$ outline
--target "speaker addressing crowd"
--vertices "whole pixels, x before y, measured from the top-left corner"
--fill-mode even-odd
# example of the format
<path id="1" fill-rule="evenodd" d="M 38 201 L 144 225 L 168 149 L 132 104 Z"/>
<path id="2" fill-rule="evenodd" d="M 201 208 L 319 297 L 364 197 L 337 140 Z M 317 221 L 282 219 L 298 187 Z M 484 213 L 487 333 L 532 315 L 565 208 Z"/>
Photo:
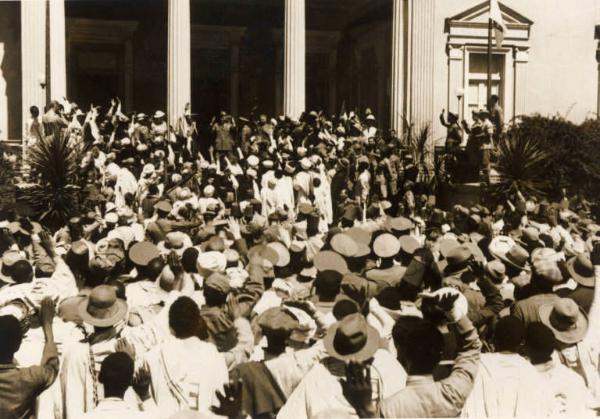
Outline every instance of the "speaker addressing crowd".
<path id="1" fill-rule="evenodd" d="M 24 193 L 43 178 L 30 158 L 60 145 L 76 152 L 76 210 L 61 223 L 49 222 L 48 214 L 26 215 L 19 206 L 2 208 L 0 219 L 0 414 L 2 418 L 227 418 L 492 417 L 595 416 L 599 405 L 600 262 L 599 226 L 585 208 L 570 201 L 552 202 L 518 194 L 502 205 L 440 208 L 423 164 L 394 132 L 382 132 L 371 110 L 329 116 L 316 112 L 305 112 L 299 120 L 255 114 L 237 118 L 222 112 L 207 127 L 197 123 L 189 105 L 173 125 L 165 113 L 124 113 L 117 98 L 108 107 L 94 106 L 86 113 L 69 101 L 52 102 L 44 112 L 32 106 L 22 162 L 5 153 L 2 165 L 15 165 L 16 185 Z M 470 160 L 456 159 L 475 172 L 489 170 L 489 154 L 503 133 L 497 99 L 490 111 L 476 112 L 471 127 L 452 114 L 440 118 L 448 129 L 447 152 L 456 156 L 467 132 Z"/>

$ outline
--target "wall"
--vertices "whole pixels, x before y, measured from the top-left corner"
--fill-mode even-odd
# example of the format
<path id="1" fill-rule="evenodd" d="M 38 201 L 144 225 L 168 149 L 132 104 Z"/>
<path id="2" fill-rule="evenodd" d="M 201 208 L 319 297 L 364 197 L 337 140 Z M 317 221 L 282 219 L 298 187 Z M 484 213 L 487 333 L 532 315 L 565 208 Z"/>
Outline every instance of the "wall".
<path id="1" fill-rule="evenodd" d="M 0 119 L 6 118 L 7 126 L 7 132 L 0 133 L 0 140 L 5 139 L 17 139 L 21 138 L 22 125 L 21 116 L 21 55 L 20 32 L 20 3 L 16 2 L 0 2 L 0 43 L 4 43 L 4 56 L 0 63 L 0 73 L 4 79 L 6 91 L 0 93 L 2 97 L 6 96 L 8 113 Z"/>
<path id="2" fill-rule="evenodd" d="M 594 39 L 594 26 L 600 23 L 600 0 L 577 0 L 573 1 L 557 0 L 503 0 L 502 3 L 535 22 L 531 28 L 529 59 L 527 73 L 526 109 L 528 113 L 539 113 L 545 115 L 561 114 L 576 122 L 580 122 L 589 117 L 595 117 L 598 87 L 598 66 L 595 59 L 596 43 Z M 447 107 L 447 87 L 448 73 L 446 49 L 447 36 L 444 32 L 444 20 L 476 5 L 480 4 L 481 0 L 437 0 L 436 7 L 435 29 L 436 33 L 435 50 L 434 114 L 432 118 L 434 127 L 434 138 L 439 139 L 445 137 L 445 130 L 437 120 L 437 116 L 442 109 Z"/>

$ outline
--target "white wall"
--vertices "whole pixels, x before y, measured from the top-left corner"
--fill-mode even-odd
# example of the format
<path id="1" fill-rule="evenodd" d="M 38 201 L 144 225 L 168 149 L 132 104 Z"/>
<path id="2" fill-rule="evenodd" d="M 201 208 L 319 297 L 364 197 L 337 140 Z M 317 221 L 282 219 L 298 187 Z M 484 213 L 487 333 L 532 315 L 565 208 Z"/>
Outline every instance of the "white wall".
<path id="1" fill-rule="evenodd" d="M 528 113 L 539 113 L 543 115 L 553 115 L 558 113 L 576 122 L 580 122 L 587 118 L 596 116 L 598 89 L 598 64 L 595 58 L 597 42 L 594 38 L 594 26 L 600 23 L 600 0 L 502 0 L 501 2 L 534 22 L 531 27 L 529 57 L 527 72 L 527 90 L 526 109 Z M 447 103 L 447 82 L 448 76 L 447 57 L 445 52 L 447 36 L 444 32 L 444 20 L 481 3 L 481 0 L 438 0 L 436 4 L 435 34 L 435 91 L 433 121 L 435 138 L 445 137 L 445 131 L 437 120 L 437 116 Z"/>

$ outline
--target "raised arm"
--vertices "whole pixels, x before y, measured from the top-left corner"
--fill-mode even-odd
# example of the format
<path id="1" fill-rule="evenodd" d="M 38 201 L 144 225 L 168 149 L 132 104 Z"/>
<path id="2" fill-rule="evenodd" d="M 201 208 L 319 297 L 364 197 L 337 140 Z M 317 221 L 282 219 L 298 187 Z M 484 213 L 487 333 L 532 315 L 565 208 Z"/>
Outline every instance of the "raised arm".
<path id="1" fill-rule="evenodd" d="M 593 249 L 591 253 L 591 261 L 594 267 L 595 282 L 593 299 L 588 316 L 589 318 L 589 325 L 587 334 L 584 340 L 594 347 L 596 348 L 600 348 L 600 330 L 598 330 L 600 326 L 600 241 L 596 241 L 593 246 Z"/>

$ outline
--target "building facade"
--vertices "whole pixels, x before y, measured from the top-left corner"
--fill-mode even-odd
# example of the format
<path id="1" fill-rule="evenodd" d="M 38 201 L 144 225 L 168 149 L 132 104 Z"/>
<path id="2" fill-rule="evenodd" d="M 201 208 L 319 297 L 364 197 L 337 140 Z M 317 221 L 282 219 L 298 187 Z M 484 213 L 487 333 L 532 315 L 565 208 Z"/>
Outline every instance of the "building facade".
<path id="1" fill-rule="evenodd" d="M 0 139 L 20 139 L 32 104 L 42 108 L 49 100 L 67 97 L 86 111 L 91 104 L 107 104 L 112 96 L 120 96 L 125 111 L 150 112 L 161 108 L 173 119 L 180 115 L 188 101 L 202 124 L 223 109 L 239 116 L 255 112 L 296 117 L 305 109 L 317 109 L 329 114 L 371 107 L 381 128 L 401 129 L 406 121 L 419 126 L 430 124 L 434 139 L 443 139 L 444 130 L 437 118 L 442 109 L 452 110 L 468 121 L 472 110 L 485 106 L 488 1 L 467 0 L 39 0 L 0 3 Z M 501 47 L 494 46 L 492 88 L 500 97 L 506 121 L 524 113 L 559 114 L 578 122 L 599 115 L 600 43 L 600 0 L 502 0 L 499 7 L 509 30 Z"/>

